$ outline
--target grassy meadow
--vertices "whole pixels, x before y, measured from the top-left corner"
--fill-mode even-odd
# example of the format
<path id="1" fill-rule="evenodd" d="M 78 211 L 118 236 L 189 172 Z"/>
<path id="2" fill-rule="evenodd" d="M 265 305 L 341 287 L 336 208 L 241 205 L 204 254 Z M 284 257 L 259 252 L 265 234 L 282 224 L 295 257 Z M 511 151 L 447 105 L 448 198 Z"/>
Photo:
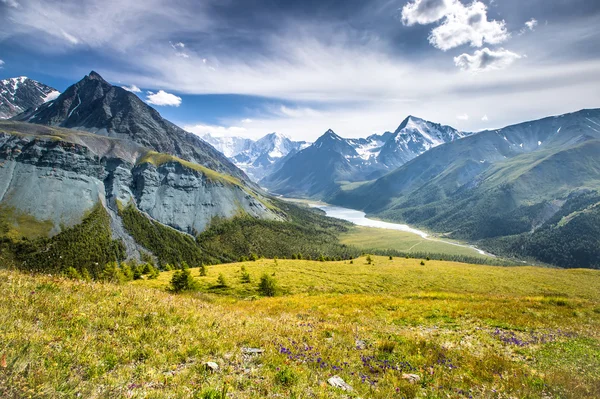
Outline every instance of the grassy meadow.
<path id="1" fill-rule="evenodd" d="M 600 272 L 591 270 L 569 270 L 529 267 L 495 267 L 435 261 L 373 257 L 370 265 L 365 257 L 345 262 L 323 262 L 300 260 L 269 260 L 209 266 L 207 276 L 200 277 L 198 268 L 190 271 L 199 283 L 198 291 L 178 294 L 168 292 L 172 272 L 164 272 L 155 280 L 139 280 L 124 285 L 70 280 L 61 277 L 0 270 L 0 397 L 89 398 L 223 398 L 263 398 L 600 398 Z M 256 286 L 264 273 L 276 280 L 280 292 L 274 297 L 261 297 Z M 335 374 L 354 388 L 349 393 L 326 383 Z M 242 266 L 250 276 L 250 283 L 242 283 Z M 211 372 L 204 364 L 214 361 L 220 368 Z M 219 275 L 223 276 L 227 286 L 217 284 Z M 248 348 L 262 349 L 255 355 Z"/>
<path id="2" fill-rule="evenodd" d="M 416 234 L 412 233 L 394 230 L 367 227 L 355 226 L 347 232 L 340 234 L 340 242 L 366 251 L 375 249 L 380 250 L 393 250 L 405 253 L 426 253 L 456 255 L 487 258 L 487 255 L 481 255 L 476 249 L 465 246 L 454 245 L 447 241 L 435 239 L 425 239 Z"/>

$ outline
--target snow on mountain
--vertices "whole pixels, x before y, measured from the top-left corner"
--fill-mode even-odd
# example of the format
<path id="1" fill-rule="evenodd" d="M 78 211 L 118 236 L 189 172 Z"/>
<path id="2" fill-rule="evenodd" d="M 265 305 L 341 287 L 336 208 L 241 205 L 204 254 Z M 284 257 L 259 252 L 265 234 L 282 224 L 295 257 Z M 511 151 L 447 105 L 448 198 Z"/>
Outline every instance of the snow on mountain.
<path id="1" fill-rule="evenodd" d="M 452 127 L 431 122 L 412 116 L 408 116 L 401 124 L 382 148 L 378 156 L 378 161 L 390 168 L 398 167 L 427 151 L 442 144 L 456 140 L 469 135 L 469 133 L 460 132 Z"/>
<path id="2" fill-rule="evenodd" d="M 253 142 L 253 140 L 247 138 L 237 137 L 220 137 L 214 136 L 209 133 L 201 137 L 201 138 L 210 144 L 214 147 L 219 151 L 229 158 L 233 157 L 238 154 L 250 148 Z"/>
<path id="3" fill-rule="evenodd" d="M 21 76 L 0 81 L 0 119 L 7 119 L 17 115 L 28 109 L 37 107 L 49 101 L 56 99 L 61 94 L 57 90 L 34 80 Z"/>
<path id="4" fill-rule="evenodd" d="M 278 164 L 289 155 L 297 152 L 307 147 L 312 144 L 302 141 L 296 142 L 285 136 L 277 133 L 271 133 L 255 141 L 251 139 L 240 137 L 219 137 L 208 134 L 201 137 L 203 139 L 225 155 L 252 178 L 258 181 L 265 176 L 278 168 Z"/>
<path id="5" fill-rule="evenodd" d="M 376 179 L 424 153 L 430 149 L 466 136 L 469 133 L 462 133 L 451 127 L 445 126 L 410 116 L 393 132 L 387 132 L 381 135 L 375 134 L 365 138 L 345 139 L 328 129 L 313 145 L 301 150 L 295 155 L 287 158 L 275 172 L 261 180 L 261 184 L 273 191 L 284 194 L 322 198 L 338 189 L 342 182 L 356 182 Z"/>

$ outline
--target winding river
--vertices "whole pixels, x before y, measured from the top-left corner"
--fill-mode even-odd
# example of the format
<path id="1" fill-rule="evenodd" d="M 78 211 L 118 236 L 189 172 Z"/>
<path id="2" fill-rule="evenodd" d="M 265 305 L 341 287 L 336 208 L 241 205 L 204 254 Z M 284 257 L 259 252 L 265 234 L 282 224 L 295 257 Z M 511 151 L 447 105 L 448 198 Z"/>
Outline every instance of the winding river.
<path id="1" fill-rule="evenodd" d="M 309 206 L 323 210 L 327 216 L 344 220 L 351 222 L 359 226 L 379 228 L 402 231 L 412 233 L 420 236 L 424 239 L 441 242 L 459 247 L 470 248 L 478 252 L 479 254 L 492 257 L 494 256 L 471 245 L 466 245 L 444 240 L 433 238 L 427 233 L 404 224 L 391 223 L 367 218 L 365 213 L 361 211 L 330 205 L 313 203 L 309 203 Z"/>

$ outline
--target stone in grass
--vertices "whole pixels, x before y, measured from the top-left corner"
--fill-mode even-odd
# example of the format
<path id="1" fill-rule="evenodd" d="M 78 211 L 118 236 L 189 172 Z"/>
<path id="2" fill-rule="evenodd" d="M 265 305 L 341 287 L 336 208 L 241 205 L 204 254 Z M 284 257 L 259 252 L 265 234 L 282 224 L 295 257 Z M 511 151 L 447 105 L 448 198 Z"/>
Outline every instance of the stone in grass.
<path id="1" fill-rule="evenodd" d="M 328 383 L 332 386 L 343 390 L 348 392 L 352 392 L 353 388 L 348 384 L 340 377 L 336 375 L 328 379 Z"/>
<path id="2" fill-rule="evenodd" d="M 361 350 L 362 350 L 366 349 L 367 345 L 365 341 L 361 340 L 356 340 L 355 345 L 356 345 L 356 349 Z"/>
<path id="3" fill-rule="evenodd" d="M 249 348 L 245 347 L 241 349 L 243 354 L 252 355 L 256 355 L 264 353 L 264 349 L 256 348 Z"/>
<path id="4" fill-rule="evenodd" d="M 421 379 L 421 377 L 419 375 L 415 374 L 402 374 L 402 378 L 413 384 L 414 384 L 420 381 Z"/>
<path id="5" fill-rule="evenodd" d="M 219 368 L 218 364 L 214 362 L 208 361 L 209 362 L 205 362 L 204 365 L 206 369 L 207 370 L 211 372 L 216 372 L 220 369 Z"/>

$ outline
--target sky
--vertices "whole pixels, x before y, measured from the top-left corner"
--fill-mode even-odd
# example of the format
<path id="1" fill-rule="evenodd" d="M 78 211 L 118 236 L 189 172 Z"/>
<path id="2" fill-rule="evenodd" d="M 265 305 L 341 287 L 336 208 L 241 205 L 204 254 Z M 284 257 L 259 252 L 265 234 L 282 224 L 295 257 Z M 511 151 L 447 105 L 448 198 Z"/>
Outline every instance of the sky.
<path id="1" fill-rule="evenodd" d="M 467 131 L 498 128 L 511 124 L 588 108 L 600 108 L 600 0 L 286 0 L 0 0 L 0 79 L 24 75 L 62 90 L 94 70 L 113 84 L 129 88 L 168 119 L 194 133 L 257 138 L 274 131 L 295 139 L 312 141 L 330 128 L 343 137 L 362 137 L 395 129 L 409 114 Z"/>

